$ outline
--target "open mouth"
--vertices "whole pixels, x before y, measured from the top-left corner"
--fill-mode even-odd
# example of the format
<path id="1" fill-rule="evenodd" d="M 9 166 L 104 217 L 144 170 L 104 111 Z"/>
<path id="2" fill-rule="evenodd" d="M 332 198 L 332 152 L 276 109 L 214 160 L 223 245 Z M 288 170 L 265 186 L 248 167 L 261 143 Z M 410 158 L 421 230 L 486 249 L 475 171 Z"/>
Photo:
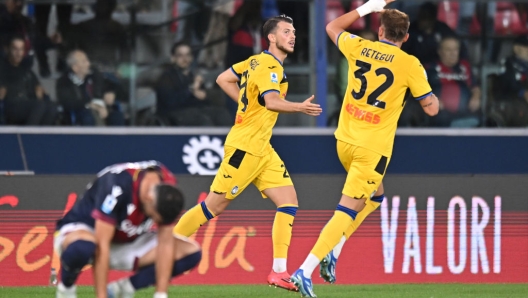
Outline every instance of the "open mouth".
<path id="1" fill-rule="evenodd" d="M 295 43 L 295 41 L 292 41 L 288 43 L 291 47 L 294 47 Z"/>

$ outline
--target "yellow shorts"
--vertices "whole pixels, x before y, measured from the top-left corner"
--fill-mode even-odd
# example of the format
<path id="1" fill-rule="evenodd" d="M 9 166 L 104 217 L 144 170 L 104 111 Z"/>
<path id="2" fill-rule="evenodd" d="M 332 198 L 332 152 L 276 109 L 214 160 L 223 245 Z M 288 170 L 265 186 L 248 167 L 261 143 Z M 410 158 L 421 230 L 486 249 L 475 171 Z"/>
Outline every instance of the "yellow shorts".
<path id="1" fill-rule="evenodd" d="M 210 190 L 216 193 L 225 193 L 227 199 L 233 199 L 238 195 L 252 182 L 259 190 L 264 198 L 267 197 L 261 192 L 266 189 L 294 185 L 283 162 L 274 150 L 265 156 L 257 157 L 236 148 L 226 146 L 223 160 L 212 184 Z"/>
<path id="2" fill-rule="evenodd" d="M 342 193 L 347 196 L 358 199 L 366 198 L 369 199 L 373 196 L 382 181 L 388 164 L 389 164 L 390 158 L 365 148 L 357 146 L 338 140 L 337 147 L 338 156 L 345 169 L 348 173 Z"/>

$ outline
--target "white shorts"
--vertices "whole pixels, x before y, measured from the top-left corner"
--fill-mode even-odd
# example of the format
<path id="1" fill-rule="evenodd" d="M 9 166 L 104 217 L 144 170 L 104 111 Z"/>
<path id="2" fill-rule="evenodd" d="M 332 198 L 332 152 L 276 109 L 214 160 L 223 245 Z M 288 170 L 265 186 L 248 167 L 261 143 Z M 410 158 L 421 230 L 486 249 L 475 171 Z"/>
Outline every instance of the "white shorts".
<path id="1" fill-rule="evenodd" d="M 132 242 L 128 243 L 120 243 L 118 244 L 112 243 L 110 249 L 110 269 L 131 271 L 135 269 L 134 266 L 137 260 L 146 254 L 157 246 L 157 234 L 154 232 L 148 232 L 141 235 Z M 89 231 L 89 232 L 94 233 L 94 229 L 91 227 L 83 223 L 70 223 L 63 226 L 59 231 L 55 233 L 54 242 L 54 249 L 60 257 L 62 253 L 62 244 L 66 235 L 71 232 L 81 230 Z"/>

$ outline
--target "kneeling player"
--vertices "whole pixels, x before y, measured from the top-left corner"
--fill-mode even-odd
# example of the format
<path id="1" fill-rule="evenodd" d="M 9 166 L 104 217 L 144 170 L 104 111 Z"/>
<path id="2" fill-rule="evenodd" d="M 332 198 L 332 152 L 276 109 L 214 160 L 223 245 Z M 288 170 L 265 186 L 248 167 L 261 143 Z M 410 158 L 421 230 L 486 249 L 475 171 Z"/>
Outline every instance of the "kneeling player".
<path id="1" fill-rule="evenodd" d="M 176 179 L 161 163 L 154 161 L 141 162 L 113 165 L 100 172 L 81 200 L 61 219 L 57 223 L 57 230 L 55 234 L 54 247 L 61 259 L 61 281 L 57 288 L 57 297 L 76 297 L 75 282 L 83 267 L 88 264 L 93 263 L 96 297 L 133 297 L 135 291 L 156 284 L 156 292 L 154 297 L 166 297 L 171 277 L 176 276 L 196 266 L 201 259 L 201 251 L 198 244 L 184 237 L 173 236 L 172 227 L 183 206 L 183 194 L 175 187 Z M 134 275 L 107 285 L 108 269 L 136 271 Z M 158 227 L 157 232 L 150 229 L 155 222 Z"/>

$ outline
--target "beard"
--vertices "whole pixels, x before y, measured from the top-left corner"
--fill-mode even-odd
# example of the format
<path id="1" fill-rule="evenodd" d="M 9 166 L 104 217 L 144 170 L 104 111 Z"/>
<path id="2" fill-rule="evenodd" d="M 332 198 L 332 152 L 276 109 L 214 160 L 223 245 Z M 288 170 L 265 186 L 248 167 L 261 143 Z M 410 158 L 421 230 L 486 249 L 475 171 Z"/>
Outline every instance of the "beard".
<path id="1" fill-rule="evenodd" d="M 278 49 L 282 51 L 287 54 L 291 54 L 295 51 L 293 50 L 294 49 L 290 50 L 286 48 L 282 45 L 278 43 L 276 45 Z"/>

